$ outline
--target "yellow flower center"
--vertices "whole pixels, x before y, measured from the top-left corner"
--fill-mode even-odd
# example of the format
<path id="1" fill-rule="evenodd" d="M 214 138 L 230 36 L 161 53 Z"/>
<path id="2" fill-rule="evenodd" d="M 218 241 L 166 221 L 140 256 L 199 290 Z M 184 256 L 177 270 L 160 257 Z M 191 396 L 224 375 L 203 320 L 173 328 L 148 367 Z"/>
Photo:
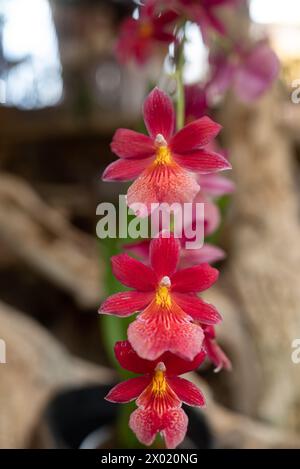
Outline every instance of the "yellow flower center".
<path id="1" fill-rule="evenodd" d="M 156 156 L 155 161 L 154 160 L 155 165 L 166 165 L 171 163 L 172 161 L 172 156 L 168 146 L 161 146 L 157 148 L 156 152 Z"/>
<path id="2" fill-rule="evenodd" d="M 155 142 L 156 148 L 154 164 L 157 165 L 166 165 L 171 164 L 172 160 L 172 156 L 171 152 L 163 135 L 159 134 L 156 137 Z"/>
<path id="3" fill-rule="evenodd" d="M 166 370 L 165 366 L 161 361 L 156 367 L 152 381 L 152 392 L 157 398 L 157 396 L 161 396 L 165 393 L 167 388 L 167 384 L 165 376 L 165 372 Z"/>
<path id="4" fill-rule="evenodd" d="M 169 277 L 168 276 L 164 276 L 160 281 L 159 285 L 156 291 L 156 293 L 155 300 L 157 305 L 163 308 L 170 308 L 171 306 L 171 296 L 169 291 L 171 286 L 171 281 Z"/>
<path id="5" fill-rule="evenodd" d="M 145 38 L 151 37 L 151 36 L 153 32 L 153 27 L 151 23 L 152 22 L 145 21 L 143 22 L 141 22 L 139 29 L 140 37 Z"/>
<path id="6" fill-rule="evenodd" d="M 157 305 L 163 308 L 170 308 L 171 306 L 171 298 L 168 287 L 163 285 L 160 285 L 157 290 L 156 293 L 155 300 Z"/>

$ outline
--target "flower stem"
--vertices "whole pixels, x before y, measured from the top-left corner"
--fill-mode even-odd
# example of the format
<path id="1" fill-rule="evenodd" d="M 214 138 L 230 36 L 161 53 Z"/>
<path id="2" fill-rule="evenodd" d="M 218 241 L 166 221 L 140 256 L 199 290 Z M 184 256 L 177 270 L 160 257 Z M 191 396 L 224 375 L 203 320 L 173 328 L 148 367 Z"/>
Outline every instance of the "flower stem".
<path id="1" fill-rule="evenodd" d="M 177 92 L 176 119 L 177 123 L 177 130 L 180 130 L 184 126 L 185 116 L 185 97 L 184 88 L 183 71 L 185 62 L 184 53 L 184 47 L 186 38 L 185 35 L 185 23 L 180 31 L 181 35 L 179 44 L 177 49 L 176 60 L 176 70 Z"/>

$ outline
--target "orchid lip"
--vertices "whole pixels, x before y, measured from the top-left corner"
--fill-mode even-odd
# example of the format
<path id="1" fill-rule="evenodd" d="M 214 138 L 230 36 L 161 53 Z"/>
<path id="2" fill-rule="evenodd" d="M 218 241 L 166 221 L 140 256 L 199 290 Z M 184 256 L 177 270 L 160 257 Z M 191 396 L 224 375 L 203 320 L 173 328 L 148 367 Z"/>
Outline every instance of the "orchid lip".
<path id="1" fill-rule="evenodd" d="M 160 282 L 160 286 L 164 286 L 169 288 L 171 285 L 171 281 L 169 277 L 168 276 L 164 276 L 164 278 L 163 276 Z"/>

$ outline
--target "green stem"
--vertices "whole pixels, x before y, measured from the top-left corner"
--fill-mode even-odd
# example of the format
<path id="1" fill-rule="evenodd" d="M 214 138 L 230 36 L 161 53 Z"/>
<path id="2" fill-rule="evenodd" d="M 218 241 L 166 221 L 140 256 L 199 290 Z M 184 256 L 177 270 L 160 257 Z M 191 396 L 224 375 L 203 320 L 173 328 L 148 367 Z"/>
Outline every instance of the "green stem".
<path id="1" fill-rule="evenodd" d="M 177 130 L 179 130 L 184 126 L 185 120 L 185 99 L 184 86 L 183 73 L 185 61 L 184 54 L 184 47 L 186 38 L 185 35 L 185 23 L 182 28 L 182 38 L 178 46 L 177 52 L 176 69 L 177 93 L 177 105 L 176 110 Z"/>

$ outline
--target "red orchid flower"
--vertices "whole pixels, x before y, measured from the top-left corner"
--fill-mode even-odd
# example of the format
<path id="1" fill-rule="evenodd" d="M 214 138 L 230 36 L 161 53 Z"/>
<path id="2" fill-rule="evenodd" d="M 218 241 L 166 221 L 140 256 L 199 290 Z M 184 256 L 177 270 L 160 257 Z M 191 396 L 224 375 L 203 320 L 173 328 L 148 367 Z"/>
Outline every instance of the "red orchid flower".
<path id="1" fill-rule="evenodd" d="M 199 185 L 191 172 L 204 174 L 232 168 L 230 164 L 223 156 L 203 148 L 219 133 L 220 126 L 207 117 L 203 117 L 189 124 L 173 135 L 175 120 L 175 115 L 173 105 L 169 97 L 156 87 L 149 95 L 145 101 L 143 110 L 145 123 L 150 136 L 144 135 L 128 129 L 117 129 L 111 145 L 111 150 L 121 158 L 110 164 L 104 172 L 103 177 L 104 181 L 118 180 L 122 181 L 137 178 L 133 184 L 129 187 L 127 195 L 127 202 L 129 206 L 136 203 L 143 203 L 146 211 L 136 210 L 136 215 L 145 216 L 151 212 L 151 204 L 164 203 L 178 203 L 191 202 L 199 190 Z"/>
<path id="2" fill-rule="evenodd" d="M 142 311 L 128 327 L 128 340 L 140 357 L 151 360 L 155 360 L 165 352 L 169 351 L 185 359 L 191 360 L 200 352 L 203 340 L 203 332 L 201 327 L 192 321 L 198 321 L 204 324 L 215 324 L 221 321 L 221 317 L 215 308 L 198 297 L 196 293 L 207 289 L 217 280 L 218 271 L 207 264 L 200 265 L 180 270 L 176 270 L 179 258 L 180 244 L 170 233 L 168 238 L 160 236 L 152 240 L 150 246 L 150 267 L 126 254 L 117 255 L 112 258 L 112 267 L 114 275 L 120 282 L 134 290 L 114 294 L 104 301 L 100 308 L 99 312 L 105 314 L 111 314 L 123 317 Z"/>
<path id="3" fill-rule="evenodd" d="M 180 444 L 184 438 L 187 430 L 188 420 L 187 416 L 181 407 L 183 403 L 192 406 L 205 406 L 205 399 L 200 390 L 192 383 L 178 376 L 198 368 L 205 358 L 205 354 L 203 350 L 191 361 L 185 361 L 167 352 L 153 362 L 140 358 L 132 348 L 128 340 L 115 343 L 115 356 L 123 368 L 143 376 L 132 378 L 115 386 L 106 397 L 108 401 L 116 403 L 125 403 L 135 400 L 138 408 L 130 416 L 129 426 L 136 435 L 140 442 L 146 445 L 151 445 L 157 433 L 161 433 L 165 440 L 166 448 L 174 448 Z"/>
<path id="4" fill-rule="evenodd" d="M 204 335 L 204 340 L 203 345 L 206 351 L 208 358 L 213 362 L 216 367 L 215 372 L 217 372 L 224 368 L 228 370 L 232 370 L 232 365 L 229 359 L 221 348 L 216 342 L 216 338 L 215 327 L 207 325 L 203 325 Z"/>
<path id="5" fill-rule="evenodd" d="M 140 65 L 144 64 L 151 56 L 154 48 L 157 43 L 169 44 L 175 41 L 175 37 L 172 31 L 172 27 L 178 16 L 174 11 L 168 10 L 160 13 L 156 11 L 155 5 L 155 1 L 151 0 L 140 8 L 140 14 L 139 19 L 127 18 L 122 22 L 116 49 L 117 55 L 119 59 L 123 63 L 133 59 Z"/>

